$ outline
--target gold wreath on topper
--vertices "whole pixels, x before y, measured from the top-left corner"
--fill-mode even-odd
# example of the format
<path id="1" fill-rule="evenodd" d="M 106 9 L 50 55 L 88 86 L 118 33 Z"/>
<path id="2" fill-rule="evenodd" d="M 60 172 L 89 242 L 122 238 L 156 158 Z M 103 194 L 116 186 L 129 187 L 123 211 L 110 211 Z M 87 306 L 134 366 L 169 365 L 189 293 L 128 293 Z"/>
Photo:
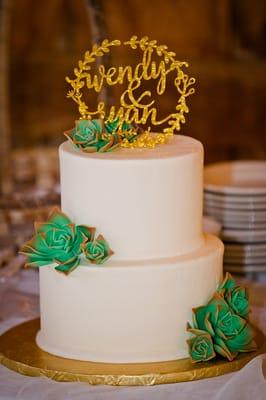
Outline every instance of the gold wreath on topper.
<path id="1" fill-rule="evenodd" d="M 85 51 L 84 60 L 78 62 L 78 67 L 74 69 L 75 79 L 65 78 L 72 88 L 66 96 L 73 99 L 77 103 L 81 119 L 90 120 L 95 117 L 110 123 L 118 120 L 117 133 L 121 131 L 123 124 L 133 124 L 137 126 L 150 124 L 154 126 L 158 126 L 167 123 L 167 127 L 163 129 L 163 134 L 150 134 L 151 129 L 150 125 L 135 141 L 129 142 L 125 137 L 120 145 L 124 147 L 153 147 L 158 143 L 165 143 L 168 137 L 172 136 L 174 132 L 180 130 L 181 123 L 185 123 L 185 113 L 190 112 L 185 99 L 195 91 L 192 86 L 195 82 L 195 78 L 189 76 L 182 70 L 188 67 L 188 63 L 175 60 L 176 54 L 168 49 L 167 45 L 158 45 L 156 40 L 150 40 L 146 36 L 140 39 L 136 36 L 132 36 L 128 41 L 122 42 L 118 40 L 110 41 L 106 39 L 100 44 L 94 44 L 91 51 Z M 150 90 L 145 90 L 140 94 L 136 95 L 136 90 L 141 88 L 142 81 L 157 80 L 156 91 L 159 96 L 164 94 L 168 76 L 171 72 L 175 72 L 174 83 L 178 97 L 174 112 L 161 119 L 158 119 L 158 111 Z M 135 50 L 140 50 L 142 54 L 142 59 L 133 69 L 131 65 L 106 68 L 103 64 L 99 65 L 96 74 L 92 72 L 91 66 L 95 61 L 97 57 L 101 57 L 110 52 L 112 47 L 118 47 L 123 45 Z M 123 85 L 126 81 L 127 87 L 121 95 L 119 107 L 111 105 L 108 110 L 104 101 L 99 101 L 96 110 L 90 110 L 88 106 L 83 100 L 82 88 L 92 89 L 99 94 L 105 85 Z"/>

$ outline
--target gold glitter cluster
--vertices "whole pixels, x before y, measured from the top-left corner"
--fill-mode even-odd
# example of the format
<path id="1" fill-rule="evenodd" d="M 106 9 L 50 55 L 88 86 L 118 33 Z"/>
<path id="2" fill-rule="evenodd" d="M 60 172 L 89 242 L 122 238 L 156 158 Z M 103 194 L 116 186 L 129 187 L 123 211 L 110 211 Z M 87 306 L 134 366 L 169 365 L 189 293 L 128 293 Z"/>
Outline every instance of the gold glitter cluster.
<path id="1" fill-rule="evenodd" d="M 170 137 L 172 136 L 172 133 L 151 134 L 149 130 L 147 130 L 142 134 L 137 136 L 136 140 L 132 141 L 134 142 L 130 142 L 126 139 L 123 139 L 122 144 L 121 142 L 121 147 L 130 148 L 154 148 L 156 145 L 161 144 L 165 144 L 169 138 Z"/>
<path id="2" fill-rule="evenodd" d="M 168 50 L 166 45 L 158 45 L 156 40 L 150 40 L 146 36 L 140 39 L 134 36 L 128 41 L 122 42 L 118 40 L 110 41 L 106 39 L 100 45 L 94 44 L 91 51 L 85 52 L 84 60 L 78 62 L 78 68 L 74 69 L 75 79 L 65 78 L 72 88 L 66 96 L 72 98 L 78 105 L 80 114 L 82 119 L 101 118 L 109 122 L 119 120 L 118 129 L 119 134 L 124 123 L 141 126 L 151 122 L 152 127 L 167 123 L 167 127 L 163 130 L 164 134 L 150 134 L 151 126 L 133 142 L 123 139 L 122 147 L 153 147 L 157 144 L 165 143 L 168 137 L 181 128 L 181 123 L 185 123 L 185 113 L 190 112 L 186 103 L 186 98 L 194 92 L 193 84 L 196 80 L 184 73 L 183 68 L 188 66 L 187 62 L 182 62 L 175 59 L 176 54 Z M 160 96 L 165 92 L 168 74 L 175 73 L 173 83 L 179 96 L 174 112 L 159 120 L 158 113 L 151 91 L 145 90 L 140 94 L 136 95 L 136 90 L 141 88 L 143 81 L 153 80 L 157 81 L 156 92 Z M 129 46 L 131 50 L 141 50 L 143 59 L 133 69 L 131 65 L 106 68 L 102 63 L 95 74 L 92 70 L 92 65 L 97 57 L 101 57 L 110 52 L 113 46 Z M 99 102 L 96 110 L 91 111 L 82 98 L 83 94 L 82 89 L 85 87 L 99 93 L 105 85 L 121 85 L 126 81 L 127 87 L 121 95 L 119 107 L 112 106 L 108 109 L 103 101 Z"/>

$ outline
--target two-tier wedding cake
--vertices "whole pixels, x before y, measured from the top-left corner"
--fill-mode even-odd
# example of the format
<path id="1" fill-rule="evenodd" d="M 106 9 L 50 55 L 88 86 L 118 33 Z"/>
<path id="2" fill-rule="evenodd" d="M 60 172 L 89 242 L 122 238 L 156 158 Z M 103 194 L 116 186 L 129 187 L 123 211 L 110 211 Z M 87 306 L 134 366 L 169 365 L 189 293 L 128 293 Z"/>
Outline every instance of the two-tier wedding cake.
<path id="1" fill-rule="evenodd" d="M 101 45 L 94 45 L 91 52 L 86 52 L 84 58 L 74 70 L 74 79 L 66 78 L 72 88 L 67 95 L 78 104 L 81 116 L 74 128 L 64 134 L 69 138 L 59 147 L 61 189 L 61 210 L 54 210 L 47 222 L 36 224 L 34 237 L 22 247 L 22 252 L 28 256 L 27 265 L 40 267 L 40 297 L 41 327 L 36 339 L 38 346 L 47 352 L 69 359 L 109 363 L 141 363 L 177 360 L 190 356 L 193 362 L 207 361 L 219 355 L 231 361 L 241 352 L 253 351 L 256 347 L 253 331 L 248 321 L 249 305 L 246 291 L 229 275 L 222 281 L 223 244 L 218 238 L 202 233 L 203 185 L 203 145 L 193 138 L 174 134 L 185 121 L 185 114 L 189 111 L 185 100 L 193 91 L 194 80 L 183 71 L 187 64 L 176 60 L 175 53 L 168 51 L 167 47 L 145 37 L 140 39 L 134 36 L 127 42 L 104 40 Z M 91 68 L 97 58 L 109 53 L 111 47 L 123 45 L 142 54 L 142 60 L 134 69 L 130 66 L 113 66 L 108 69 L 103 65 Z M 108 106 L 100 100 L 96 111 L 91 111 L 84 101 L 82 87 L 100 92 L 104 85 L 118 85 L 127 84 L 121 95 L 119 107 Z M 171 75 L 178 97 L 174 111 L 160 120 L 151 91 L 143 89 L 143 82 L 151 80 L 156 83 L 156 95 L 163 95 L 167 80 Z M 154 126 L 166 125 L 162 133 L 151 133 L 149 122 Z"/>
<path id="2" fill-rule="evenodd" d="M 77 224 L 94 225 L 102 232 L 115 253 L 104 265 L 89 266 L 81 264 L 69 275 L 60 274 L 51 266 L 40 268 L 41 329 L 37 337 L 37 343 L 44 350 L 63 357 L 103 362 L 126 363 L 171 360 L 188 357 L 186 324 L 191 320 L 191 309 L 206 303 L 216 289 L 222 277 L 223 245 L 218 238 L 202 234 L 202 201 L 203 147 L 196 139 L 179 135 L 169 140 L 167 144 L 150 149 L 119 149 L 111 153 L 79 153 L 67 142 L 62 144 L 59 151 L 60 159 L 62 210 Z"/>

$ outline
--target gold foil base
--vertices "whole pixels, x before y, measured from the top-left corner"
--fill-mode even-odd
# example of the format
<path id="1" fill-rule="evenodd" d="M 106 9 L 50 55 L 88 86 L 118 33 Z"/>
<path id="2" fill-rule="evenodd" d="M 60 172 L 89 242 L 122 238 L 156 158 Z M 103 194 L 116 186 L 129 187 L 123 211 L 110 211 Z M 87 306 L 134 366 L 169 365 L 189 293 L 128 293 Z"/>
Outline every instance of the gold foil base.
<path id="1" fill-rule="evenodd" d="M 62 358 L 43 351 L 36 345 L 35 339 L 39 326 L 39 319 L 35 319 L 24 323 L 14 327 L 0 336 L 0 363 L 12 370 L 24 375 L 40 377 L 45 376 L 57 381 L 74 381 L 85 382 L 95 385 L 99 384 L 129 386 L 147 385 L 164 384 L 189 381 L 218 376 L 241 369 L 243 366 L 265 349 L 265 337 L 258 329 L 255 339 L 258 345 L 258 352 L 240 354 L 234 361 L 230 362 L 221 359 L 204 363 L 192 364 L 189 358 L 185 359 L 165 362 L 138 364 L 110 364 L 80 361 Z"/>

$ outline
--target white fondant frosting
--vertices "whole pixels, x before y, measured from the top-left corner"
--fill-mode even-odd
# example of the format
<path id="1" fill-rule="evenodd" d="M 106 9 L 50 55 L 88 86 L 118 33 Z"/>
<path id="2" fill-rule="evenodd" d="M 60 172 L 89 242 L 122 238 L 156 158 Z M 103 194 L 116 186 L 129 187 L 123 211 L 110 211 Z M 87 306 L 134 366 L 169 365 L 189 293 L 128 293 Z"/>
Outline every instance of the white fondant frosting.
<path id="1" fill-rule="evenodd" d="M 87 154 L 77 150 L 67 141 L 60 146 L 60 165 L 62 209 L 74 222 L 97 227 L 104 236 L 116 254 L 112 257 L 117 260 L 139 260 L 173 257 L 190 252 L 200 247 L 203 243 L 202 228 L 202 193 L 203 149 L 201 143 L 194 139 L 176 134 L 167 144 L 158 146 L 153 149 L 119 149 L 110 153 L 99 153 Z"/>
<path id="2" fill-rule="evenodd" d="M 40 287 L 41 329 L 37 336 L 37 343 L 44 350 L 63 357 L 101 362 L 122 363 L 164 361 L 188 357 L 186 326 L 192 315 L 192 308 L 205 304 L 215 291 L 222 275 L 223 246 L 220 240 L 212 236 L 204 236 L 202 232 L 202 194 L 203 150 L 201 143 L 189 137 L 179 135 L 173 137 L 167 144 L 150 149 L 118 149 L 111 153 L 100 153 L 87 154 L 76 150 L 67 142 L 60 146 L 60 163 L 62 210 L 77 224 L 95 226 L 116 253 L 105 264 L 96 266 L 82 260 L 81 265 L 67 276 L 56 271 L 52 265 L 40 268 Z"/>
<path id="3" fill-rule="evenodd" d="M 212 236 L 207 236 L 203 246 L 188 255 L 160 261 L 156 260 L 137 265 L 128 263 L 126 266 L 111 260 L 101 266 L 82 265 L 67 276 L 54 270 L 53 266 L 40 268 L 41 319 L 41 329 L 37 338 L 38 345 L 44 350 L 62 357 L 100 362 L 120 363 L 149 362 L 172 360 L 187 357 L 188 353 L 186 341 L 188 334 L 186 330 L 187 321 L 191 322 L 192 308 L 206 303 L 215 291 L 222 275 L 222 266 L 223 246 L 220 240 Z"/>

